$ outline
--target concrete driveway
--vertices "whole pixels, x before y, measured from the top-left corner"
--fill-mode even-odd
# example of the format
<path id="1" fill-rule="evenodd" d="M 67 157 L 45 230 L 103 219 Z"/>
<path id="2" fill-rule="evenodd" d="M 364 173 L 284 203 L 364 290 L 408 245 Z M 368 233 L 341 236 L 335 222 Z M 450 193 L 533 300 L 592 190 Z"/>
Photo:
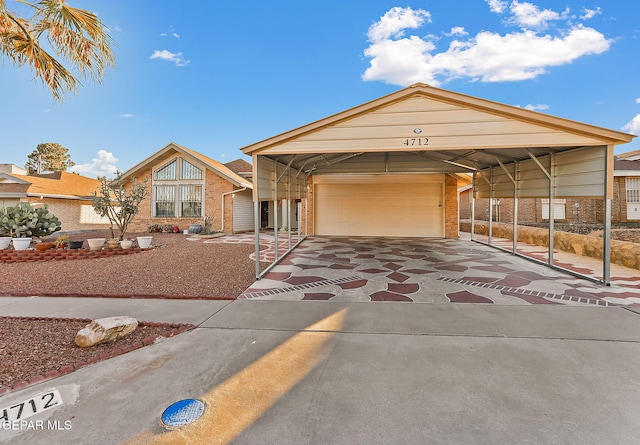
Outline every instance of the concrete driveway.
<path id="1" fill-rule="evenodd" d="M 635 391 L 640 360 L 640 315 L 623 307 L 544 305 L 349 303 L 318 301 L 238 301 L 216 303 L 196 330 L 0 397 L 0 409 L 17 410 L 55 390 L 63 402 L 25 420 L 31 423 L 2 426 L 0 443 L 7 444 L 210 444 L 456 444 L 522 444 L 526 443 L 633 444 L 640 443 L 640 392 Z M 193 423 L 172 432 L 161 427 L 160 417 L 169 404 L 190 397 L 206 403 L 204 414 Z M 200 319 L 205 308 L 190 301 L 183 301 L 185 318 L 193 303 L 191 319 Z"/>
<path id="2" fill-rule="evenodd" d="M 296 300 L 324 300 L 350 302 L 381 301 L 394 301 L 444 304 L 449 303 L 476 303 L 516 305 L 545 304 L 599 305 L 640 303 L 640 285 L 638 281 L 606 287 L 483 245 L 465 240 L 446 239 L 340 237 L 313 237 L 307 239 L 263 278 L 255 283 L 241 295 L 241 299 Z"/>
<path id="3" fill-rule="evenodd" d="M 236 301 L 169 301 L 44 298 L 0 298 L 0 314 L 91 318 L 135 314 L 143 321 L 191 322 L 199 326 L 192 331 L 0 397 L 0 416 L 10 416 L 56 390 L 62 402 L 17 424 L 0 423 L 0 444 L 227 444 L 505 444 L 546 443 L 591 445 L 640 443 L 640 392 L 634 390 L 640 365 L 640 309 L 611 304 L 611 298 L 632 302 L 639 296 L 636 288 L 606 288 L 477 244 L 455 240 L 417 240 L 316 238 L 307 240 L 265 278 L 257 282 Z M 175 401 L 194 398 L 206 405 L 202 417 L 174 431 L 161 427 L 162 412 Z"/>

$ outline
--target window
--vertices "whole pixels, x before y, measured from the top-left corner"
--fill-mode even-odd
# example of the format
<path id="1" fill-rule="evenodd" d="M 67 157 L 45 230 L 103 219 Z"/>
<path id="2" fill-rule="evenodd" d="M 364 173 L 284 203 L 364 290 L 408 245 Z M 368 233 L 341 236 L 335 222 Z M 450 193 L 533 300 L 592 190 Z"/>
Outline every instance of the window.
<path id="1" fill-rule="evenodd" d="M 182 185 L 181 187 L 181 213 L 183 217 L 197 217 L 202 215 L 202 185 Z"/>
<path id="2" fill-rule="evenodd" d="M 154 171 L 153 196 L 153 216 L 166 218 L 175 217 L 203 217 L 204 177 L 203 170 L 181 158 L 176 158 Z"/>
<path id="3" fill-rule="evenodd" d="M 626 199 L 627 203 L 640 203 L 640 177 L 626 177 Z"/>
<path id="4" fill-rule="evenodd" d="M 175 211 L 175 190 L 176 186 L 170 185 L 160 185 L 155 187 L 155 216 L 160 217 L 172 217 L 176 216 Z"/>
<path id="5" fill-rule="evenodd" d="M 175 160 L 160 169 L 156 172 L 155 179 L 160 180 L 176 180 L 176 172 L 177 160 Z"/>

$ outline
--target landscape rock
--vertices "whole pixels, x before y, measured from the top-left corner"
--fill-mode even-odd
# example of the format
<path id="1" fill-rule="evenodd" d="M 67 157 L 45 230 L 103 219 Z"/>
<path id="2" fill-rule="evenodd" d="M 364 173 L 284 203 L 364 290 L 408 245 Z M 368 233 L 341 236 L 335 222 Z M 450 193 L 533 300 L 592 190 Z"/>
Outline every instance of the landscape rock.
<path id="1" fill-rule="evenodd" d="M 77 332 L 75 340 L 76 345 L 83 348 L 114 341 L 120 338 L 125 337 L 134 332 L 138 325 L 138 321 L 134 318 L 126 316 L 117 316 L 93 320 L 89 325 Z"/>

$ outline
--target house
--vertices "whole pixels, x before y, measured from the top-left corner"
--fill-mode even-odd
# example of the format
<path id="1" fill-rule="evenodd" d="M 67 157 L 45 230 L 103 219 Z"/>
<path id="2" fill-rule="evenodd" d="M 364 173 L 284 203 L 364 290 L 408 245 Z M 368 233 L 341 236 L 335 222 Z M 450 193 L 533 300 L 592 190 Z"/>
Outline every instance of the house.
<path id="1" fill-rule="evenodd" d="M 617 193 L 617 206 L 614 205 L 614 209 L 617 210 L 618 218 L 620 222 L 633 221 L 640 221 L 640 150 L 637 150 L 621 154 L 615 157 L 614 170 L 615 186 Z"/>
<path id="2" fill-rule="evenodd" d="M 47 204 L 50 211 L 60 219 L 63 231 L 102 229 L 108 227 L 108 221 L 104 220 L 93 210 L 91 197 L 93 192 L 97 192 L 100 184 L 98 180 L 72 173 L 62 171 L 28 175 L 26 170 L 12 164 L 0 164 L 0 206 L 6 207 L 22 202 L 29 202 L 35 207 Z"/>
<path id="3" fill-rule="evenodd" d="M 301 212 L 303 235 L 435 237 L 458 238 L 458 174 L 473 174 L 476 199 L 511 199 L 515 196 L 553 200 L 557 198 L 601 199 L 609 203 L 613 195 L 613 154 L 615 146 L 632 141 L 633 135 L 470 96 L 418 83 L 363 104 L 242 148 L 244 154 L 253 156 L 253 201 L 297 202 Z M 605 219 L 609 218 L 610 207 L 605 205 Z M 547 263 L 553 267 L 553 256 L 551 251 Z M 602 279 L 608 283 L 608 270 Z"/>
<path id="4" fill-rule="evenodd" d="M 197 152 L 172 142 L 122 174 L 125 181 L 134 178 L 140 181 L 147 181 L 150 193 L 140 206 L 140 210 L 130 225 L 131 231 L 145 231 L 153 224 L 177 226 L 181 229 L 186 229 L 193 224 L 203 224 L 204 217 L 209 217 L 212 223 L 212 230 L 219 230 L 228 233 L 233 233 L 254 230 L 254 209 L 252 199 L 251 164 L 241 159 L 223 164 Z"/>
<path id="5" fill-rule="evenodd" d="M 611 217 L 611 222 L 618 223 L 640 221 L 640 150 L 614 156 L 613 193 Z M 604 201 L 600 199 L 556 198 L 554 202 L 554 220 L 570 223 L 597 222 L 602 222 L 605 214 Z M 549 220 L 549 198 L 537 198 L 535 199 L 520 199 L 518 205 L 518 218 L 520 222 L 533 224 L 542 223 Z M 513 208 L 514 204 L 513 200 L 495 199 L 491 202 L 487 199 L 476 201 L 475 218 L 479 220 L 488 220 L 489 206 L 492 206 L 492 216 L 494 221 L 503 222 L 512 222 Z M 471 185 L 459 187 L 460 203 L 460 220 L 471 220 Z"/>

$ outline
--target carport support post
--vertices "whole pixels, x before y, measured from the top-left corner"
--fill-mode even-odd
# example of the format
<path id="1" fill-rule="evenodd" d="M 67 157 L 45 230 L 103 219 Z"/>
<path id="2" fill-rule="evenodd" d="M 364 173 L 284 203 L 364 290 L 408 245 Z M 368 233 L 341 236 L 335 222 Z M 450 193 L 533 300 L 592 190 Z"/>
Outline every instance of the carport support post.
<path id="1" fill-rule="evenodd" d="M 553 267 L 554 245 L 554 227 L 555 199 L 555 154 L 551 153 L 550 156 L 549 189 L 549 239 L 548 260 L 548 264 Z"/>
<path id="2" fill-rule="evenodd" d="M 513 253 L 516 254 L 517 252 L 518 236 L 518 206 L 519 200 L 520 180 L 519 161 L 514 162 L 514 174 L 515 178 L 514 183 L 514 193 L 513 216 Z"/>
<path id="3" fill-rule="evenodd" d="M 610 287 L 610 277 L 611 273 L 610 269 L 611 241 L 611 216 L 612 212 L 611 205 L 613 194 L 613 185 L 612 181 L 614 164 L 614 160 L 613 156 L 614 146 L 610 145 L 606 147 L 605 155 L 604 190 L 604 205 L 605 209 L 604 222 L 603 245 L 603 284 Z"/>
<path id="4" fill-rule="evenodd" d="M 258 159 L 258 155 L 254 154 L 252 158 L 253 163 L 252 166 L 254 185 L 253 191 L 254 213 L 254 220 L 255 256 L 255 269 L 256 279 L 260 280 L 260 240 L 259 236 L 260 226 L 260 212 L 259 185 L 260 183 L 259 178 Z"/>
<path id="5" fill-rule="evenodd" d="M 476 173 L 474 170 L 472 178 L 471 201 L 471 240 L 473 241 L 475 237 L 474 238 L 475 232 L 475 204 L 476 182 Z"/>
<path id="6" fill-rule="evenodd" d="M 492 246 L 493 224 L 493 211 L 494 189 L 494 182 L 493 167 L 490 167 L 490 188 L 489 207 L 489 211 L 488 234 L 488 244 Z"/>
<path id="7" fill-rule="evenodd" d="M 278 233 L 279 229 L 278 212 L 278 201 L 279 203 L 278 194 L 278 188 L 277 167 L 277 163 L 274 159 L 273 163 L 274 173 L 274 227 L 274 238 L 275 258 L 274 262 L 277 262 L 279 257 L 279 250 Z"/>

